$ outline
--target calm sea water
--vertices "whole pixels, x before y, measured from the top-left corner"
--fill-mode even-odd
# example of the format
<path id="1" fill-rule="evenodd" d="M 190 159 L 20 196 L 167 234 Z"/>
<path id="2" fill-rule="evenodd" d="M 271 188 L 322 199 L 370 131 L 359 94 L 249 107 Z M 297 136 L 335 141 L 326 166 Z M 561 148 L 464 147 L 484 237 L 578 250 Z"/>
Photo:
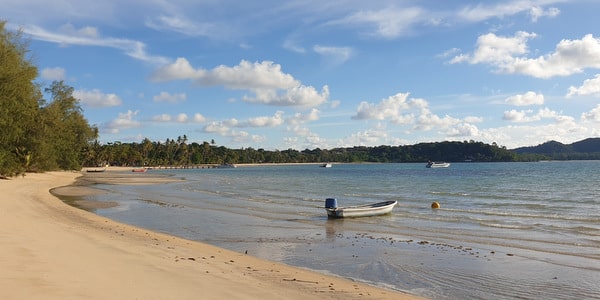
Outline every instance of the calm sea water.
<path id="1" fill-rule="evenodd" d="M 204 242 L 267 259 L 338 275 L 435 299 L 600 299 L 600 161 L 576 161 L 572 162 L 504 163 L 455 163 L 446 169 L 428 169 L 422 164 L 335 164 L 332 169 L 311 165 L 258 166 L 229 169 L 153 170 L 147 173 L 168 173 L 186 179 L 180 182 L 147 186 L 104 185 L 112 194 L 92 197 L 97 200 L 119 200 L 119 207 L 99 210 L 95 213 L 124 222 Z M 324 202 L 327 197 L 337 198 L 340 206 L 391 200 L 400 201 L 391 215 L 365 218 L 331 220 L 326 217 Z M 433 201 L 439 202 L 442 208 L 435 210 L 429 208 Z"/>

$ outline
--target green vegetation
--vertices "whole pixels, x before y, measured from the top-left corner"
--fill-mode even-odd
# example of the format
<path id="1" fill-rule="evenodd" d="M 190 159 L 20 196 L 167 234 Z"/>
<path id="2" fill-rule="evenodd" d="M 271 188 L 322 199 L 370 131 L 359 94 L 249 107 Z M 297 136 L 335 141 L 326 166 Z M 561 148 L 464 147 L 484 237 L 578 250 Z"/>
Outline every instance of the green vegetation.
<path id="1" fill-rule="evenodd" d="M 214 141 L 199 143 L 187 143 L 188 139 L 185 135 L 176 139 L 168 139 L 165 143 L 155 142 L 146 139 L 141 143 L 124 143 L 118 142 L 101 145 L 97 143 L 90 147 L 86 162 L 86 166 L 100 166 L 106 164 L 121 166 L 185 166 L 203 164 L 215 164 L 230 163 L 234 164 L 249 163 L 289 163 L 334 162 L 352 163 L 367 162 L 394 163 L 425 162 L 429 160 L 494 162 L 503 161 L 517 161 L 516 155 L 505 148 L 473 141 L 452 142 L 423 143 L 407 146 L 389 146 L 367 147 L 335 148 L 330 150 L 320 149 L 298 151 L 291 149 L 281 151 L 277 150 L 273 151 L 249 148 L 241 149 L 231 149 L 221 146 L 214 145 Z"/>
<path id="2" fill-rule="evenodd" d="M 0 172 L 0 176 L 13 176 L 21 174 L 27 171 L 36 171 L 80 169 L 89 143 L 97 138 L 98 132 L 96 128 L 89 125 L 85 119 L 77 99 L 72 96 L 73 88 L 67 86 L 61 81 L 53 82 L 50 87 L 43 90 L 51 95 L 51 101 L 44 100 L 40 85 L 35 83 L 38 73 L 37 68 L 28 56 L 27 44 L 22 38 L 21 32 L 8 32 L 5 28 L 6 21 L 0 21 Z"/>
<path id="3" fill-rule="evenodd" d="M 564 144 L 554 141 L 549 141 L 539 145 L 530 147 L 523 147 L 512 150 L 518 154 L 521 160 L 533 160 L 537 161 L 542 160 L 600 160 L 600 138 L 589 138 L 570 144 Z"/>
<path id="4" fill-rule="evenodd" d="M 174 139 L 167 139 L 165 143 L 151 141 L 146 139 L 140 143 L 124 143 L 118 142 L 101 145 L 96 142 L 91 146 L 85 164 L 89 166 L 100 166 L 106 164 L 122 166 L 184 166 L 204 164 L 216 164 L 229 163 L 233 164 L 254 163 L 322 163 L 327 162 L 350 163 L 372 162 L 383 163 L 419 163 L 429 161 L 466 162 L 507 162 L 555 160 L 600 159 L 600 139 L 587 139 L 567 146 L 556 142 L 548 142 L 537 146 L 510 150 L 493 143 L 491 145 L 473 141 L 449 141 L 400 146 L 387 146 L 367 147 L 361 146 L 345 148 L 303 150 L 299 151 L 293 149 L 272 151 L 252 148 L 232 149 L 215 145 L 214 141 L 188 144 L 188 137 L 184 135 Z"/>

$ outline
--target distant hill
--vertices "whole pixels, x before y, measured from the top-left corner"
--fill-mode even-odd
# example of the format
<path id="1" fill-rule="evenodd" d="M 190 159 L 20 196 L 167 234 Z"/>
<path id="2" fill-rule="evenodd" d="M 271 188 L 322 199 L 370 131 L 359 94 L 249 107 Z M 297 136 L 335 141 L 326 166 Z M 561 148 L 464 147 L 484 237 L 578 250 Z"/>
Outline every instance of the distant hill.
<path id="1" fill-rule="evenodd" d="M 572 147 L 575 152 L 600 152 L 600 138 L 590 138 L 571 144 Z"/>
<path id="2" fill-rule="evenodd" d="M 543 155 L 545 159 L 597 159 L 600 157 L 600 138 L 589 138 L 570 144 L 565 144 L 555 141 L 549 141 L 536 146 L 524 147 L 517 148 L 511 150 L 515 153 L 520 154 Z"/>

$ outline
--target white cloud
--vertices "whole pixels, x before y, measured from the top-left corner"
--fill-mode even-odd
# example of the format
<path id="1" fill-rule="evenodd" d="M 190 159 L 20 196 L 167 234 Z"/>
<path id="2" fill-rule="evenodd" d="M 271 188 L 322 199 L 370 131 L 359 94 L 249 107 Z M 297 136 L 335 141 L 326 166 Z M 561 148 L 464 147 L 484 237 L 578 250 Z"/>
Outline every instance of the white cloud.
<path id="1" fill-rule="evenodd" d="M 245 121 L 239 121 L 236 119 L 232 119 L 221 121 L 214 121 L 206 125 L 204 130 L 207 132 L 224 132 L 229 130 L 233 127 L 241 128 L 254 127 L 275 127 L 280 125 L 284 123 L 283 114 L 285 113 L 282 111 L 278 111 L 272 116 L 263 116 L 259 117 L 251 118 Z"/>
<path id="2" fill-rule="evenodd" d="M 511 125 L 502 127 L 489 128 L 481 131 L 480 135 L 483 141 L 496 142 L 500 145 L 503 145 L 510 149 L 523 146 L 529 146 L 543 143 L 551 140 L 555 140 L 564 143 L 570 143 L 587 138 L 591 136 L 598 136 L 600 130 L 588 127 L 585 127 L 570 120 L 567 121 L 540 125 L 524 124 Z"/>
<path id="3" fill-rule="evenodd" d="M 106 94 L 97 89 L 89 90 L 76 90 L 73 92 L 73 96 L 81 101 L 82 104 L 88 106 L 97 108 L 106 107 L 118 106 L 122 104 L 121 98 L 115 94 Z"/>
<path id="4" fill-rule="evenodd" d="M 160 94 L 153 97 L 154 102 L 162 102 L 173 103 L 177 103 L 185 101 L 187 97 L 185 93 L 173 94 L 171 94 L 167 92 L 161 92 Z"/>
<path id="5" fill-rule="evenodd" d="M 299 85 L 298 86 L 287 89 L 280 93 L 276 90 L 264 89 L 260 89 L 254 90 L 256 97 L 249 97 L 247 96 L 243 97 L 244 102 L 257 103 L 268 105 L 281 106 L 314 107 L 318 106 L 326 102 L 329 96 L 329 89 L 327 85 L 323 87 L 320 93 L 312 86 Z"/>
<path id="6" fill-rule="evenodd" d="M 238 143 L 259 142 L 266 140 L 266 138 L 262 136 L 256 135 L 252 135 L 245 131 L 238 131 L 231 128 L 234 127 L 239 123 L 236 119 L 232 119 L 226 121 L 212 122 L 206 125 L 202 130 L 202 132 L 209 133 L 217 134 L 221 136 L 228 137 L 230 138 L 232 142 Z"/>
<path id="7" fill-rule="evenodd" d="M 182 123 L 186 123 L 188 121 L 188 117 L 187 114 L 183 113 L 181 113 L 177 115 L 175 119 L 176 119 L 177 122 Z"/>
<path id="8" fill-rule="evenodd" d="M 503 119 L 509 121 L 517 123 L 536 122 L 544 119 L 548 119 L 552 120 L 557 123 L 573 122 L 574 118 L 568 116 L 562 115 L 559 113 L 548 108 L 539 109 L 535 114 L 533 110 L 523 110 L 519 111 L 515 110 L 505 111 L 503 115 Z"/>
<path id="9" fill-rule="evenodd" d="M 197 123 L 202 123 L 206 121 L 206 119 L 202 114 L 198 113 L 194 114 L 194 116 L 193 121 Z"/>
<path id="10" fill-rule="evenodd" d="M 158 122 L 170 122 L 172 119 L 171 115 L 167 114 L 162 114 L 153 117 L 152 120 Z"/>
<path id="11" fill-rule="evenodd" d="M 99 37 L 97 32 L 91 32 L 94 31 L 91 27 L 78 30 L 79 34 L 75 35 L 58 32 L 52 32 L 37 26 L 31 25 L 22 27 L 24 32 L 32 36 L 33 39 L 65 45 L 93 46 L 113 48 L 121 50 L 127 55 L 135 59 L 157 64 L 165 64 L 169 60 L 160 56 L 155 56 L 149 55 L 146 51 L 146 45 L 141 42 L 133 40 L 116 38 L 105 38 Z"/>
<path id="12" fill-rule="evenodd" d="M 292 76 L 282 72 L 281 66 L 270 61 L 251 63 L 242 59 L 239 65 L 232 67 L 222 65 L 210 70 L 194 69 L 185 58 L 178 58 L 176 62 L 158 69 L 150 78 L 155 81 L 190 80 L 199 86 L 216 86 L 221 85 L 226 88 L 233 89 L 247 90 L 254 93 L 254 96 L 244 96 L 242 100 L 247 102 L 278 106 L 288 106 L 311 107 L 320 105 L 327 101 L 329 94 L 328 86 L 323 87 L 320 93 L 313 87 L 303 85 Z"/>
<path id="13" fill-rule="evenodd" d="M 48 80 L 56 81 L 63 80 L 65 79 L 66 73 L 65 69 L 58 67 L 54 67 L 56 68 L 44 68 L 41 72 L 41 78 Z"/>
<path id="14" fill-rule="evenodd" d="M 309 113 L 298 113 L 294 114 L 294 116 L 288 119 L 287 118 L 287 123 L 294 125 L 298 124 L 302 124 L 307 122 L 314 121 L 318 120 L 319 118 L 320 111 L 317 109 L 313 108 Z"/>
<path id="15" fill-rule="evenodd" d="M 452 117 L 448 115 L 441 117 L 429 111 L 429 109 L 423 109 L 423 111 L 416 120 L 415 129 L 427 131 L 432 129 L 437 128 L 441 130 L 444 130 L 454 125 L 460 124 L 461 120 Z"/>
<path id="16" fill-rule="evenodd" d="M 231 130 L 230 126 L 225 123 L 226 122 L 221 122 L 213 121 L 206 125 L 202 130 L 203 132 L 208 133 L 214 133 L 218 134 L 222 136 L 226 136 L 230 131 Z"/>
<path id="17" fill-rule="evenodd" d="M 600 104 L 598 104 L 595 108 L 588 112 L 583 113 L 581 117 L 582 120 L 587 121 L 591 121 L 600 123 Z"/>
<path id="18" fill-rule="evenodd" d="M 580 87 L 571 86 L 567 95 L 565 96 L 568 98 L 574 96 L 584 96 L 589 95 L 600 96 L 600 74 L 596 74 L 595 78 L 591 79 L 586 79 Z"/>
<path id="19" fill-rule="evenodd" d="M 447 130 L 445 134 L 450 137 L 461 137 L 466 138 L 475 137 L 479 136 L 480 133 L 478 127 L 472 124 L 461 122 L 451 127 Z"/>
<path id="20" fill-rule="evenodd" d="M 504 101 L 508 104 L 518 106 L 540 105 L 544 104 L 544 96 L 531 91 L 529 91 L 524 94 L 520 94 L 509 97 Z"/>
<path id="21" fill-rule="evenodd" d="M 191 65 L 187 59 L 183 58 L 177 58 L 175 62 L 171 64 L 162 67 L 155 71 L 152 75 L 150 79 L 156 82 L 163 82 L 175 80 L 186 80 L 188 79 L 193 80 L 200 77 L 204 76 L 206 71 L 201 69 L 196 71 Z"/>
<path id="22" fill-rule="evenodd" d="M 340 141 L 340 146 L 346 147 L 361 146 L 368 146 L 381 145 L 388 138 L 388 134 L 384 126 L 380 125 L 373 128 L 367 129 L 363 131 L 356 132 L 345 138 Z"/>
<path id="23" fill-rule="evenodd" d="M 483 122 L 483 118 L 482 117 L 472 116 L 468 116 L 464 118 L 464 121 L 468 123 L 479 123 Z"/>
<path id="24" fill-rule="evenodd" d="M 530 110 L 524 111 L 525 110 L 518 111 L 514 109 L 513 110 L 507 111 L 504 112 L 503 119 L 508 121 L 517 122 L 528 122 L 532 120 L 528 118 L 527 119 L 527 114 L 532 112 L 534 111 Z"/>
<path id="25" fill-rule="evenodd" d="M 378 120 L 388 120 L 393 123 L 400 124 L 408 124 L 414 122 L 415 118 L 414 113 L 408 113 L 408 111 L 413 110 L 420 111 L 427 108 L 428 105 L 426 101 L 422 99 L 414 98 L 408 100 L 409 93 L 398 93 L 387 98 L 376 104 L 374 103 L 369 103 L 364 101 L 359 104 L 356 115 L 350 117 L 355 120 L 365 120 L 369 119 Z"/>
<path id="26" fill-rule="evenodd" d="M 202 123 L 206 121 L 205 117 L 198 113 L 196 113 L 190 120 L 190 117 L 185 113 L 180 113 L 176 115 L 164 114 L 162 114 L 152 117 L 152 121 L 159 122 L 167 122 L 188 123 L 192 122 L 195 123 Z"/>
<path id="27" fill-rule="evenodd" d="M 537 22 L 539 18 L 544 17 L 548 17 L 552 18 L 557 16 L 560 14 L 560 10 L 558 8 L 552 7 L 545 10 L 544 9 L 543 7 L 536 6 L 531 8 L 529 13 L 531 17 L 532 22 Z"/>
<path id="28" fill-rule="evenodd" d="M 448 115 L 441 117 L 431 112 L 427 101 L 420 98 L 414 98 L 408 99 L 409 93 L 398 93 L 376 104 L 373 103 L 361 102 L 357 110 L 357 114 L 351 119 L 360 120 L 388 120 L 390 123 L 398 125 L 407 125 L 418 131 L 430 131 L 434 129 L 448 137 L 479 137 L 480 131 L 474 123 L 479 123 L 483 121 L 482 117 L 469 116 L 462 119 L 455 118 Z"/>
<path id="29" fill-rule="evenodd" d="M 97 38 L 99 35 L 98 29 L 95 27 L 89 26 L 83 27 L 78 29 L 70 23 L 68 23 L 60 27 L 60 31 L 66 34 L 71 36 L 75 36 L 91 38 Z"/>
<path id="30" fill-rule="evenodd" d="M 201 23 L 195 22 L 182 15 L 173 15 L 169 16 L 165 15 L 161 15 L 146 21 L 146 26 L 161 31 L 172 31 L 191 36 L 213 36 L 216 28 L 216 24 L 210 23 Z"/>
<path id="31" fill-rule="evenodd" d="M 113 134 L 117 134 L 122 130 L 139 127 L 142 125 L 139 121 L 134 120 L 134 118 L 140 111 L 135 111 L 129 110 L 125 113 L 119 113 L 118 117 L 114 120 L 101 126 L 101 129 L 105 132 Z"/>
<path id="32" fill-rule="evenodd" d="M 283 89 L 292 88 L 298 86 L 299 82 L 290 75 L 282 72 L 281 65 L 268 61 L 251 63 L 247 61 L 243 60 L 236 66 L 230 67 L 222 65 L 218 66 L 211 70 L 207 71 L 201 69 L 195 72 L 190 78 L 197 84 L 201 86 L 216 86 L 221 85 L 227 88 L 234 89 Z M 187 60 L 180 58 L 178 60 Z"/>
<path id="33" fill-rule="evenodd" d="M 301 126 L 293 125 L 295 126 L 289 126 L 287 130 L 295 135 L 295 137 L 289 137 L 283 138 L 290 148 L 301 149 L 312 149 L 319 148 L 324 149 L 329 147 L 327 140 L 321 137 L 317 133 L 311 132 L 308 128 Z"/>
<path id="34" fill-rule="evenodd" d="M 374 32 L 369 34 L 389 39 L 411 34 L 413 26 L 426 20 L 425 11 L 419 7 L 388 7 L 380 10 L 361 10 L 346 17 L 329 23 L 333 25 L 338 25 L 361 26 L 365 24 L 374 26 Z"/>
<path id="35" fill-rule="evenodd" d="M 284 42 L 282 46 L 285 49 L 298 53 L 306 53 L 306 49 L 298 45 L 297 44 L 295 41 L 289 39 L 285 41 Z"/>
<path id="36" fill-rule="evenodd" d="M 553 53 L 535 58 L 524 57 L 529 51 L 526 44 L 528 39 L 537 36 L 533 33 L 517 32 L 514 37 L 501 37 L 491 33 L 478 37 L 477 46 L 473 54 L 458 54 L 449 63 L 456 63 L 467 62 L 473 64 L 488 64 L 494 66 L 498 72 L 513 74 L 522 74 L 545 79 L 557 76 L 566 76 L 582 72 L 587 68 L 600 69 L 600 39 L 595 38 L 590 33 L 579 40 L 561 40 Z"/>
<path id="37" fill-rule="evenodd" d="M 397 94 L 389 97 L 376 104 L 363 101 L 358 106 L 356 115 L 351 117 L 352 119 L 359 120 L 372 119 L 377 120 L 396 119 L 400 116 L 402 111 L 410 108 L 410 104 L 406 101 L 410 93 L 397 93 Z"/>
<path id="38" fill-rule="evenodd" d="M 204 78 L 199 78 L 196 82 L 202 85 L 223 85 L 228 88 L 235 89 L 284 89 L 298 86 L 299 84 L 291 75 L 283 73 L 281 69 L 281 65 L 268 61 L 251 63 L 242 59 L 239 65 L 233 67 L 229 67 L 222 65 L 215 68 Z"/>
<path id="39" fill-rule="evenodd" d="M 315 45 L 313 48 L 314 51 L 327 59 L 329 63 L 336 65 L 342 64 L 351 58 L 353 54 L 352 48 L 348 47 L 337 47 L 325 46 Z"/>
<path id="40" fill-rule="evenodd" d="M 514 15 L 525 12 L 528 12 L 533 22 L 537 21 L 541 17 L 556 17 L 561 12 L 556 8 L 549 8 L 545 11 L 543 7 L 535 5 L 535 1 L 530 1 L 514 0 L 512 1 L 502 1 L 498 4 L 488 5 L 481 3 L 475 6 L 468 6 L 461 9 L 457 15 L 460 19 L 471 22 L 479 22 L 494 18 L 501 18 Z M 560 0 L 556 1 L 544 1 L 548 4 L 555 2 L 560 2 Z"/>
<path id="41" fill-rule="evenodd" d="M 238 124 L 238 127 L 275 127 L 280 125 L 284 123 L 283 114 L 285 114 L 281 111 L 277 111 L 274 116 L 268 117 L 267 116 L 252 118 L 245 122 Z"/>
<path id="42" fill-rule="evenodd" d="M 451 63 L 468 62 L 472 64 L 477 64 L 482 63 L 491 64 L 500 68 L 507 68 L 505 66 L 515 61 L 515 56 L 527 54 L 528 50 L 526 42 L 531 38 L 535 38 L 537 34 L 524 32 L 521 31 L 516 33 L 514 37 L 502 37 L 492 33 L 485 34 L 478 37 L 476 45 L 476 48 L 472 54 L 460 54 L 456 56 L 450 61 Z"/>

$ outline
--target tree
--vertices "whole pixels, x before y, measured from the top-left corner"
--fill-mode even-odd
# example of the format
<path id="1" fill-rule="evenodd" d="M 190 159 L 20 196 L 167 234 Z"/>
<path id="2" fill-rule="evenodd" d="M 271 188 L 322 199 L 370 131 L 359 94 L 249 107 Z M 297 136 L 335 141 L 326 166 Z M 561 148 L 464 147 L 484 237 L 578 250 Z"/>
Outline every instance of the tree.
<path id="1" fill-rule="evenodd" d="M 44 170 L 62 169 L 69 170 L 77 170 L 81 168 L 83 162 L 87 157 L 86 151 L 99 134 L 97 128 L 90 126 L 84 117 L 78 100 L 73 97 L 73 88 L 69 86 L 65 85 L 63 81 L 54 81 L 49 88 L 44 90 L 52 95 L 52 101 L 48 104 L 40 108 L 40 131 L 43 135 L 38 137 L 40 141 L 40 152 L 35 158 L 34 162 L 39 169 Z"/>
<path id="2" fill-rule="evenodd" d="M 90 126 L 85 119 L 78 101 L 72 96 L 73 88 L 67 86 L 61 81 L 54 82 L 45 90 L 53 96 L 50 102 L 44 101 L 39 85 L 34 82 L 38 74 L 37 68 L 28 56 L 27 44 L 23 40 L 20 32 L 13 33 L 5 30 L 6 21 L 0 21 L 0 149 L 0 176 L 14 176 L 28 171 L 42 171 L 58 169 L 80 169 L 83 161 L 91 159 L 89 153 L 93 146 L 91 142 L 98 136 L 98 129 Z"/>
<path id="3" fill-rule="evenodd" d="M 6 21 L 0 21 L 0 126 L 0 175 L 12 176 L 23 173 L 29 166 L 32 158 L 34 143 L 28 138 L 35 133 L 36 120 L 39 106 L 38 102 L 41 98 L 41 93 L 34 81 L 38 74 L 37 68 L 28 56 L 27 44 L 22 38 L 22 32 L 11 33 L 5 29 Z"/>

